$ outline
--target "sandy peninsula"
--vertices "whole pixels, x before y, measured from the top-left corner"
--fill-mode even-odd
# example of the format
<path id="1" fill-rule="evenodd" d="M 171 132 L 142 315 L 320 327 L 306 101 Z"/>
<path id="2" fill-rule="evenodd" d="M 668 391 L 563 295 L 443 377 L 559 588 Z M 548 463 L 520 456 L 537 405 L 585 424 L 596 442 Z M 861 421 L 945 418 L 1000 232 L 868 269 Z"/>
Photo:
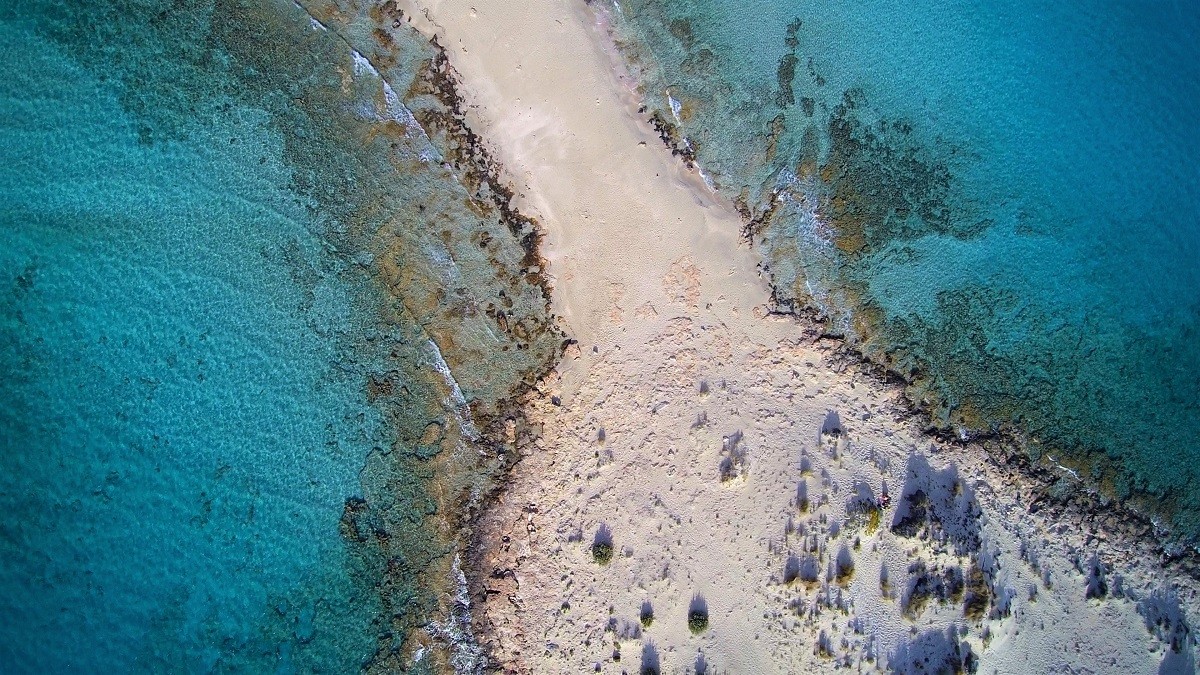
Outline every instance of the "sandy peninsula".
<path id="1" fill-rule="evenodd" d="M 521 446 L 522 459 L 476 528 L 472 581 L 474 633 L 499 672 L 672 672 L 786 673 L 849 667 L 860 672 L 1193 672 L 1196 581 L 1177 564 L 1164 564 L 1148 531 L 1070 484 L 1073 477 L 977 447 L 927 436 L 901 396 L 805 320 L 771 313 L 769 286 L 736 212 L 664 147 L 639 110 L 639 95 L 608 44 L 603 15 L 581 1 L 401 0 L 400 6 L 418 28 L 439 39 L 459 74 L 472 125 L 490 142 L 517 194 L 516 205 L 543 226 L 555 312 L 576 344 L 525 404 L 525 414 L 538 435 Z M 1057 500 L 1046 495 L 1054 480 L 1078 497 Z"/>

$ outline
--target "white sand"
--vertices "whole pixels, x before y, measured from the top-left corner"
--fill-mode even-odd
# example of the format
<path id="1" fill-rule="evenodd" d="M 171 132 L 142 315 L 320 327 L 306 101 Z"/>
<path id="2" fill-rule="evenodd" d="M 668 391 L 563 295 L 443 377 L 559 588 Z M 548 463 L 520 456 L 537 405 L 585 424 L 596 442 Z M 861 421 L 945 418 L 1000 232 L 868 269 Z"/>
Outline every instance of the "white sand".
<path id="1" fill-rule="evenodd" d="M 1089 537 L 1075 524 L 1049 524 L 1027 510 L 1030 490 L 990 463 L 977 448 L 941 448 L 907 421 L 896 392 L 845 366 L 809 326 L 767 313 L 768 291 L 755 254 L 741 239 L 739 218 L 663 148 L 652 128 L 638 119 L 634 90 L 617 72 L 595 16 L 581 3 L 544 0 L 401 0 L 419 28 L 438 36 L 462 78 L 474 125 L 492 143 L 519 195 L 517 205 L 544 226 L 556 312 L 578 344 L 528 405 L 528 416 L 543 427 L 541 439 L 527 446 L 505 494 L 484 519 L 488 597 L 476 607 L 476 631 L 506 670 L 518 672 L 636 672 L 652 649 L 665 672 L 693 672 L 700 654 L 711 672 L 799 672 L 847 664 L 866 671 L 896 667 L 937 651 L 920 641 L 968 642 L 984 672 L 1157 672 L 1167 649 L 1146 627 L 1135 600 L 1169 584 L 1136 544 Z M 964 619 L 962 598 L 932 602 L 913 619 L 900 613 L 912 563 L 922 559 L 929 568 L 982 568 L 994 596 L 983 620 Z M 904 537 L 890 531 L 902 495 L 919 487 L 938 503 L 944 535 Z M 1085 600 L 1086 578 L 1070 557 L 1087 563 L 1095 552 L 1123 578 L 1128 597 Z M 893 500 L 873 534 L 846 511 L 856 493 L 877 497 L 886 483 Z M 739 432 L 746 459 L 741 475 L 722 482 L 723 439 Z M 703 595 L 711 612 L 709 629 L 695 636 L 686 627 L 689 601 Z M 784 583 L 788 558 L 817 560 L 818 581 Z M 610 528 L 616 553 L 607 566 L 592 560 L 592 541 L 601 525 Z M 844 584 L 826 579 L 843 546 L 855 565 Z M 643 632 L 638 621 L 642 602 L 650 601 L 656 619 Z M 1177 579 L 1188 613 L 1195 607 L 1195 586 Z M 840 418 L 842 433 L 820 433 L 831 411 Z M 805 483 L 810 509 L 799 511 L 799 483 Z M 956 552 L 954 541 L 970 541 L 977 530 L 979 544 Z M 890 592 L 882 591 L 882 568 L 888 571 Z"/>

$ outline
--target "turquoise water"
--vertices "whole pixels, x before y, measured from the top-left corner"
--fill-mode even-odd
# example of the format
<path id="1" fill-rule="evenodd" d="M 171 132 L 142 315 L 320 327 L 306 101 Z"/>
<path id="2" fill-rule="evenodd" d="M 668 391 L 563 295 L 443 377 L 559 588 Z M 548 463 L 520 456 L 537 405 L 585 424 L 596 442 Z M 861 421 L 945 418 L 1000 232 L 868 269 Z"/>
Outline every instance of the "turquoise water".
<path id="1" fill-rule="evenodd" d="M 411 665 L 424 645 L 422 664 L 470 662 L 461 628 L 445 618 L 462 507 L 486 485 L 501 461 L 481 436 L 515 385 L 548 362 L 557 346 L 540 280 L 527 272 L 529 225 L 504 214 L 462 142 L 436 76 L 437 53 L 398 17 L 314 2 L 309 12 L 290 2 L 32 2 L 0 10 L 0 294 L 0 672 L 303 671 L 393 670 Z"/>
<path id="2" fill-rule="evenodd" d="M 720 189 L 738 201 L 766 258 L 781 307 L 817 312 L 865 353 L 907 379 L 910 397 L 931 411 L 935 426 L 969 436 L 1004 430 L 1026 439 L 1030 452 L 1063 462 L 1115 495 L 1151 509 L 1187 538 L 1200 534 L 1200 443 L 1200 177 L 1200 9 L 1193 3 L 976 2 L 950 7 L 943 3 L 731 2 L 712 0 L 671 3 L 629 0 L 613 11 L 626 54 L 639 70 L 647 100 L 694 145 L 700 164 Z"/>

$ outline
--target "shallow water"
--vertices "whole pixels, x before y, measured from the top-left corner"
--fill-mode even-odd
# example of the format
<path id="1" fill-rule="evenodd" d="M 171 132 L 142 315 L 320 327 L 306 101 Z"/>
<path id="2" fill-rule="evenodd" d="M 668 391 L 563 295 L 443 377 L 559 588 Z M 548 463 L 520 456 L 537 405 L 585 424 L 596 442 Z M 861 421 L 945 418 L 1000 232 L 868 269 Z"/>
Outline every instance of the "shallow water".
<path id="1" fill-rule="evenodd" d="M 935 425 L 967 435 L 1005 429 L 1025 438 L 1033 455 L 1049 454 L 1120 497 L 1131 497 L 1166 517 L 1183 536 L 1200 535 L 1200 499 L 1190 488 L 1200 477 L 1200 209 L 1200 129 L 1200 10 L 1190 3 L 975 3 L 950 9 L 942 3 L 730 2 L 711 0 L 667 3 L 631 0 L 614 7 L 618 34 L 659 117 L 680 130 L 676 146 L 692 145 L 702 167 L 754 222 L 754 240 L 766 256 L 782 307 L 813 308 L 864 351 L 910 380 L 909 396 L 932 411 Z"/>
<path id="2" fill-rule="evenodd" d="M 349 671 L 407 665 L 419 644 L 465 638 L 453 625 L 426 626 L 445 606 L 462 507 L 483 491 L 502 460 L 480 434 L 515 387 L 551 360 L 560 339 L 548 322 L 544 287 L 527 272 L 530 228 L 499 207 L 462 137 L 437 76 L 437 52 L 401 19 L 349 5 L 260 2 L 114 2 L 34 2 L 0 9 L 3 71 L 0 93 L 0 565 L 0 670 L 8 672 L 183 670 Z"/>

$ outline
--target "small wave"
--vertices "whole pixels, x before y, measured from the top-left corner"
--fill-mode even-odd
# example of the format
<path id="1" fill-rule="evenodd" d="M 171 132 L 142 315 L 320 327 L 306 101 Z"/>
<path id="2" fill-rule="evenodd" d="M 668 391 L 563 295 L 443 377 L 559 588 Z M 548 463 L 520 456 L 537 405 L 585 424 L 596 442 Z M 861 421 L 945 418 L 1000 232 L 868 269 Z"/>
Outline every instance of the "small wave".
<path id="1" fill-rule="evenodd" d="M 673 116 L 677 124 L 682 125 L 681 113 L 682 111 L 682 106 L 681 102 L 673 97 L 668 89 L 666 93 L 666 97 Z"/>
<path id="2" fill-rule="evenodd" d="M 451 394 L 449 398 L 443 402 L 453 413 L 462 434 L 466 439 L 477 440 L 481 435 L 475 427 L 470 415 L 468 403 L 459 385 L 453 375 L 438 346 L 433 340 L 429 339 L 426 344 L 433 358 L 433 367 L 440 374 L 450 390 Z"/>
<path id="3" fill-rule="evenodd" d="M 369 73 L 377 77 L 381 77 L 372 63 L 357 50 L 351 49 L 353 63 L 354 75 L 359 76 Z"/>
<path id="4" fill-rule="evenodd" d="M 421 144 L 417 154 L 419 159 L 427 165 L 441 160 L 440 154 L 433 145 L 427 133 L 410 109 L 406 106 L 390 84 L 364 55 L 357 50 L 351 49 L 354 75 L 360 77 L 368 74 L 380 80 L 384 98 L 384 119 L 395 121 L 404 126 L 406 138 L 419 140 Z M 381 119 L 376 111 L 361 107 L 358 112 L 368 119 Z"/>
<path id="5" fill-rule="evenodd" d="M 412 112 L 401 102 L 399 97 L 387 82 L 383 81 L 382 85 L 388 114 L 390 118 L 404 125 L 408 137 L 418 137 L 428 141 L 428 137 L 424 129 L 418 122 Z"/>
<path id="6" fill-rule="evenodd" d="M 446 641 L 451 649 L 451 664 L 456 674 L 462 675 L 483 673 L 488 661 L 483 649 L 478 643 L 471 628 L 470 599 L 469 589 L 465 575 L 462 570 L 460 556 L 455 555 L 452 568 L 456 591 L 451 599 L 451 614 L 445 622 L 431 622 L 429 626 L 430 633 Z"/>

